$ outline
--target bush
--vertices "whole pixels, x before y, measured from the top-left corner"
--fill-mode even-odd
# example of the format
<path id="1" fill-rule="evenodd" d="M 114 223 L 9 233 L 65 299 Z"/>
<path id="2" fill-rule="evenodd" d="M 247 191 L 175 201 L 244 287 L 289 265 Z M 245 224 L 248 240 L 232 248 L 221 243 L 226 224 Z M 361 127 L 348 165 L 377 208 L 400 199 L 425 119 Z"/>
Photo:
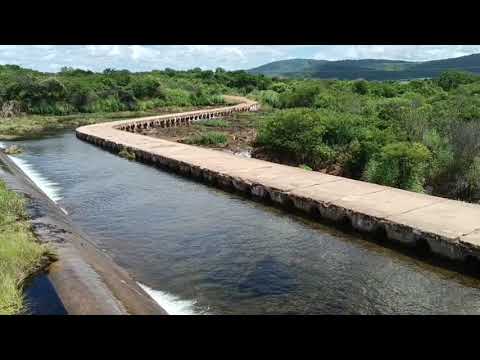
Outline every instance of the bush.
<path id="1" fill-rule="evenodd" d="M 354 82 L 353 87 L 353 91 L 358 94 L 363 95 L 367 94 L 369 91 L 368 84 L 365 80 L 362 80 Z"/>
<path id="2" fill-rule="evenodd" d="M 174 106 L 188 106 L 192 104 L 191 101 L 190 93 L 187 91 L 179 89 L 169 89 L 167 90 L 166 91 L 166 102 L 171 105 Z"/>
<path id="3" fill-rule="evenodd" d="M 254 92 L 251 94 L 254 99 L 264 104 L 270 105 L 270 106 L 279 108 L 280 104 L 280 95 L 276 91 L 270 90 L 266 90 L 264 91 Z"/>
<path id="4" fill-rule="evenodd" d="M 185 143 L 190 144 L 201 145 L 214 146 L 223 145 L 227 144 L 228 140 L 227 136 L 225 134 L 216 132 L 206 132 L 206 133 L 195 135 L 185 140 Z"/>
<path id="5" fill-rule="evenodd" d="M 136 159 L 136 157 L 134 152 L 129 150 L 129 149 L 125 147 L 124 146 L 118 154 L 119 156 L 132 161 Z"/>
<path id="6" fill-rule="evenodd" d="M 478 139 L 480 138 L 480 122 L 451 121 L 446 138 L 441 135 L 441 140 L 436 140 L 442 143 L 443 153 L 435 149 L 435 157 L 443 159 L 443 161 L 436 160 L 438 164 L 433 172 L 432 170 L 430 181 L 433 187 L 434 193 L 445 195 L 452 198 L 468 201 L 478 200 L 480 197 L 479 190 L 480 178 L 477 178 L 478 172 L 478 163 L 480 156 L 480 147 Z"/>
<path id="7" fill-rule="evenodd" d="M 300 164 L 299 167 L 303 169 L 308 171 L 312 171 L 313 169 L 309 166 L 305 164 Z"/>
<path id="8" fill-rule="evenodd" d="M 302 163 L 317 164 L 317 163 L 330 160 L 334 155 L 332 149 L 325 145 L 323 141 L 323 136 L 326 130 L 320 118 L 320 113 L 312 110 L 304 109 L 292 109 L 283 111 L 268 118 L 260 124 L 257 137 L 257 143 L 266 147 L 270 150 L 285 153 L 296 158 Z"/>
<path id="9" fill-rule="evenodd" d="M 425 175 L 428 161 L 431 155 L 429 150 L 422 144 L 418 143 L 398 142 L 384 146 L 380 154 L 370 161 L 365 172 L 365 179 L 368 181 L 407 190 L 422 192 L 425 179 Z"/>
<path id="10" fill-rule="evenodd" d="M 281 93 L 279 100 L 281 108 L 306 107 L 312 107 L 315 101 L 315 97 L 319 92 L 319 84 L 312 82 L 305 82 L 299 84 L 292 89 Z"/>

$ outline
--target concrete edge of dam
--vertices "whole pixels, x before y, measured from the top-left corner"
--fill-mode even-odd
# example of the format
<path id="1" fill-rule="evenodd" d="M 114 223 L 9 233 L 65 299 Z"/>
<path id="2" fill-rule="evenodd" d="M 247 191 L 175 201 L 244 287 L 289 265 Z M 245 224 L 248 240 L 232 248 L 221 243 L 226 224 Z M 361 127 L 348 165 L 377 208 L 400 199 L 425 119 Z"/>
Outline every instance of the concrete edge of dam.
<path id="1" fill-rule="evenodd" d="M 241 158 L 224 152 L 154 138 L 134 133 L 145 129 L 159 127 L 187 126 L 193 122 L 230 115 L 235 112 L 254 111 L 259 108 L 259 103 L 240 97 L 232 97 L 236 105 L 212 109 L 126 120 L 83 126 L 76 130 L 76 137 L 115 153 L 125 148 L 133 152 L 138 160 L 176 172 L 226 190 L 233 190 L 301 211 L 317 219 L 340 224 L 347 224 L 357 231 L 378 235 L 386 239 L 412 247 L 426 248 L 433 253 L 448 259 L 461 262 L 480 261 L 480 205 L 411 192 L 370 183 L 310 171 L 256 159 Z"/>
<path id="2" fill-rule="evenodd" d="M 133 279 L 127 272 L 118 265 L 106 254 L 95 246 L 91 238 L 80 230 L 55 202 L 54 202 L 41 190 L 28 177 L 7 155 L 0 151 L 0 163 L 4 165 L 0 175 L 10 189 L 25 196 L 27 200 L 27 209 L 32 230 L 39 242 L 49 245 L 58 257 L 49 267 L 47 273 L 48 278 L 68 314 L 76 315 L 167 315 L 166 311 L 157 304 Z"/>

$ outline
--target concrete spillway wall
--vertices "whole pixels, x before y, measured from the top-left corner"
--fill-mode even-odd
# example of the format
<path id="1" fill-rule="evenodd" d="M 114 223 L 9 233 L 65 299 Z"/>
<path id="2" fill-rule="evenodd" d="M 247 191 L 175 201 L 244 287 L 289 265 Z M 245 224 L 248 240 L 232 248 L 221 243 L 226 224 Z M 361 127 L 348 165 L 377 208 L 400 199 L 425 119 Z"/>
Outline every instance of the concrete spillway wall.
<path id="1" fill-rule="evenodd" d="M 453 260 L 467 261 L 480 259 L 480 206 L 466 203 L 324 174 L 255 159 L 241 158 L 222 152 L 167 141 L 136 134 L 137 130 L 155 127 L 182 126 L 197 120 L 228 115 L 238 111 L 254 111 L 258 109 L 258 103 L 242 98 L 236 98 L 243 103 L 234 106 L 191 112 L 128 120 L 85 126 L 76 130 L 76 137 L 114 152 L 127 148 L 136 155 L 136 159 L 192 177 L 224 189 L 230 189 L 268 200 L 283 206 L 297 209 L 315 217 L 343 224 L 348 224 L 358 231 L 380 235 L 384 238 L 410 246 L 426 247 L 434 253 Z"/>

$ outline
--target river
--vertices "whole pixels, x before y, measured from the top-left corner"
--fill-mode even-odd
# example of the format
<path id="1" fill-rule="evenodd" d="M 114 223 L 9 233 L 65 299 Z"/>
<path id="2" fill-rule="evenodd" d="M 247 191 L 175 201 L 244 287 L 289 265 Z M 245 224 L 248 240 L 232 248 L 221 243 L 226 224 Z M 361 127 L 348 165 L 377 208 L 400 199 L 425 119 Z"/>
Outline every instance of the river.
<path id="1" fill-rule="evenodd" d="M 109 253 L 171 314 L 480 314 L 480 280 L 446 269 L 346 233 L 264 205 L 143 164 L 128 161 L 77 139 L 71 131 L 46 138 L 14 142 L 25 149 L 25 153 L 13 158 L 36 183 L 70 215 L 77 224 L 97 242 L 98 247 Z"/>

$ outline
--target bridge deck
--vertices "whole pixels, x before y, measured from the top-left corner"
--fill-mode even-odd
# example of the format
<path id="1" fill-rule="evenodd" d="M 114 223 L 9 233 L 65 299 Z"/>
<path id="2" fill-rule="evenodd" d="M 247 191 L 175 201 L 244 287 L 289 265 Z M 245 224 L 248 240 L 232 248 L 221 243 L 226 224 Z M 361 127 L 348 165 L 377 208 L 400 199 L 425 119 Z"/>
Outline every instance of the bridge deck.
<path id="1" fill-rule="evenodd" d="M 191 168 L 189 173 L 207 173 L 222 180 L 231 182 L 236 188 L 262 196 L 268 193 L 272 200 L 283 203 L 288 200 L 297 207 L 310 212 L 314 210 L 320 215 L 333 220 L 348 218 L 356 229 L 367 231 L 376 231 L 381 227 L 389 238 L 413 245 L 420 239 L 427 241 L 432 251 L 451 258 L 464 260 L 468 255 L 480 259 L 480 206 L 463 202 L 406 191 L 374 184 L 320 173 L 255 159 L 245 158 L 222 152 L 168 141 L 119 130 L 118 125 L 127 121 L 99 124 L 81 127 L 77 131 L 77 137 L 108 148 L 123 146 L 133 149 L 140 157 L 154 162 Z"/>

